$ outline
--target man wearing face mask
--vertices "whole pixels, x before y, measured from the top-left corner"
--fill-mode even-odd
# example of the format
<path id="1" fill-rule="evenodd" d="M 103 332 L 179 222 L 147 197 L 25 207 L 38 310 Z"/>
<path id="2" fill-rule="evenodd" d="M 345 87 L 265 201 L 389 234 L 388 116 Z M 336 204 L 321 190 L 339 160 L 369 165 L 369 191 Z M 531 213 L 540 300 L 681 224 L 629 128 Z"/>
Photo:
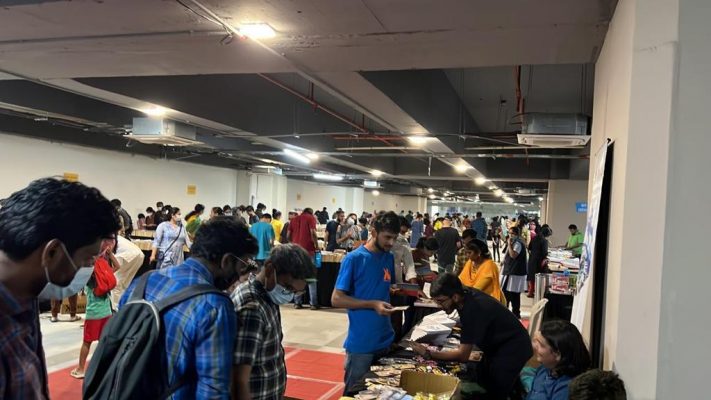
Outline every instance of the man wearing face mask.
<path id="1" fill-rule="evenodd" d="M 117 211 L 98 190 L 79 183 L 47 178 L 38 180 L 4 200 L 0 212 L 0 353 L 2 357 L 0 364 L 0 399 L 44 399 L 49 397 L 46 366 L 39 326 L 37 298 L 45 300 L 66 298 L 82 289 L 92 274 L 95 257 L 99 254 L 102 239 L 113 237 L 120 227 Z"/>
<path id="2" fill-rule="evenodd" d="M 293 244 L 286 244 L 274 248 L 265 262 L 264 267 L 259 274 L 250 276 L 249 280 L 238 287 L 231 295 L 237 313 L 238 323 L 234 356 L 233 385 L 233 398 L 259 400 L 282 399 L 286 388 L 286 367 L 284 361 L 284 350 L 281 343 L 283 337 L 279 305 L 290 303 L 296 293 L 303 293 L 308 281 L 315 278 L 315 267 L 309 254 L 300 246 Z"/>
<path id="3" fill-rule="evenodd" d="M 236 333 L 236 317 L 232 302 L 223 295 L 208 293 L 190 298 L 174 306 L 163 313 L 165 349 L 169 350 L 164 355 L 165 374 L 171 387 L 180 380 L 183 385 L 172 395 L 172 399 L 193 399 L 197 398 L 228 399 L 230 394 L 232 359 Z M 251 259 L 259 250 L 258 243 L 244 225 L 229 217 L 217 217 L 202 225 L 198 231 L 191 249 L 191 257 L 182 264 L 153 272 L 148 279 L 144 299 L 153 302 L 166 298 L 187 287 L 199 284 L 212 285 L 221 290 L 227 290 L 239 277 L 239 272 L 252 263 Z M 119 309 L 130 299 L 137 285 L 135 281 L 121 298 Z"/>
<path id="4" fill-rule="evenodd" d="M 344 345 L 347 355 L 345 369 L 345 384 L 344 395 L 348 396 L 362 390 L 364 375 L 370 371 L 371 364 L 387 352 L 394 338 L 394 332 L 389 318 L 394 312 L 390 302 L 390 293 L 391 285 L 396 283 L 394 264 L 394 256 L 390 252 L 400 231 L 400 219 L 393 211 L 378 216 L 374 223 L 374 237 L 365 245 L 348 254 L 342 261 L 339 273 L 331 299 L 333 307 L 348 308 L 349 323 L 348 334 Z"/>

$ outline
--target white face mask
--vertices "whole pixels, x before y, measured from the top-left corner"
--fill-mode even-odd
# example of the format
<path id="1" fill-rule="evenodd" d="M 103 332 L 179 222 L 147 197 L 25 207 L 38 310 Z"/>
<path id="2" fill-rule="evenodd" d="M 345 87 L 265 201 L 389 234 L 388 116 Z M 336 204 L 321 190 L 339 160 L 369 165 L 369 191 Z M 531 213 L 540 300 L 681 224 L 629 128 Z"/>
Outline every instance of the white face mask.
<path id="1" fill-rule="evenodd" d="M 66 256 L 69 260 L 76 273 L 70 284 L 64 287 L 51 282 L 48 270 L 46 266 L 44 267 L 47 284 L 37 297 L 41 300 L 60 300 L 71 296 L 77 293 L 84 288 L 86 284 L 93 274 L 94 267 L 77 267 L 67 250 L 64 244 L 62 244 L 62 248 Z"/>

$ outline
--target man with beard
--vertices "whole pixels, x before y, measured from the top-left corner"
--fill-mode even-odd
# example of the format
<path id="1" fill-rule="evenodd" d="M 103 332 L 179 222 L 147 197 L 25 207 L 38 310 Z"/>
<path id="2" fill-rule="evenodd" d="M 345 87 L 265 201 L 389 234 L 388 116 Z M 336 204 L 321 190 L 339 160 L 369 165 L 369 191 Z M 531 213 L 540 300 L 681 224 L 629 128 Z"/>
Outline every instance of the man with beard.
<path id="1" fill-rule="evenodd" d="M 357 393 L 363 384 L 364 376 L 370 369 L 371 364 L 387 352 L 394 338 L 394 332 L 389 318 L 394 312 L 390 302 L 391 285 L 396 283 L 394 264 L 394 256 L 390 252 L 400 231 L 400 218 L 393 212 L 388 212 L 377 217 L 374 223 L 374 237 L 366 244 L 348 254 L 342 261 L 338 277 L 332 296 L 332 306 L 348 309 L 349 323 L 348 334 L 344 345 L 347 354 L 345 369 L 345 395 Z"/>

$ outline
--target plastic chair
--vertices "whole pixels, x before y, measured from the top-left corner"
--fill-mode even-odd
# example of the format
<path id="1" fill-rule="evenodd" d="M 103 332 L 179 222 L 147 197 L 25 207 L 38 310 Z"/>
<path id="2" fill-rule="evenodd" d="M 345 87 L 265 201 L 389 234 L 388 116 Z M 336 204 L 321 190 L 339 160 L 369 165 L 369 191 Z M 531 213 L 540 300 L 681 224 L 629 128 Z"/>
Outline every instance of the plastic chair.
<path id="1" fill-rule="evenodd" d="M 534 333 L 539 330 L 542 323 L 543 317 L 543 313 L 548 300 L 544 298 L 538 302 L 532 307 L 530 316 L 528 329 L 530 337 L 533 338 Z"/>

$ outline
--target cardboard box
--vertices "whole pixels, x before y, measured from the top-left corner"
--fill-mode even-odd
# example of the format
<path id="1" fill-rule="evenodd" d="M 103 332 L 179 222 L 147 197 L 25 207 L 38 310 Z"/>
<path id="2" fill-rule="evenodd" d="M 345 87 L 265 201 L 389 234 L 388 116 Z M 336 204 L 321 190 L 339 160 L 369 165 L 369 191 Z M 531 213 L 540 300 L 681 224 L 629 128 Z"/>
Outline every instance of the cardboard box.
<path id="1" fill-rule="evenodd" d="M 415 395 L 421 393 L 433 394 L 437 396 L 447 396 L 451 398 L 458 394 L 460 381 L 458 378 L 450 376 L 444 376 L 408 370 L 404 370 L 401 375 L 400 386 L 402 389 L 406 390 L 409 395 Z"/>
<path id="2" fill-rule="evenodd" d="M 77 313 L 85 313 L 86 311 L 87 299 L 86 295 L 82 295 L 80 292 L 77 299 Z M 63 299 L 60 309 L 60 314 L 70 314 L 70 308 L 69 304 L 68 299 Z"/>

